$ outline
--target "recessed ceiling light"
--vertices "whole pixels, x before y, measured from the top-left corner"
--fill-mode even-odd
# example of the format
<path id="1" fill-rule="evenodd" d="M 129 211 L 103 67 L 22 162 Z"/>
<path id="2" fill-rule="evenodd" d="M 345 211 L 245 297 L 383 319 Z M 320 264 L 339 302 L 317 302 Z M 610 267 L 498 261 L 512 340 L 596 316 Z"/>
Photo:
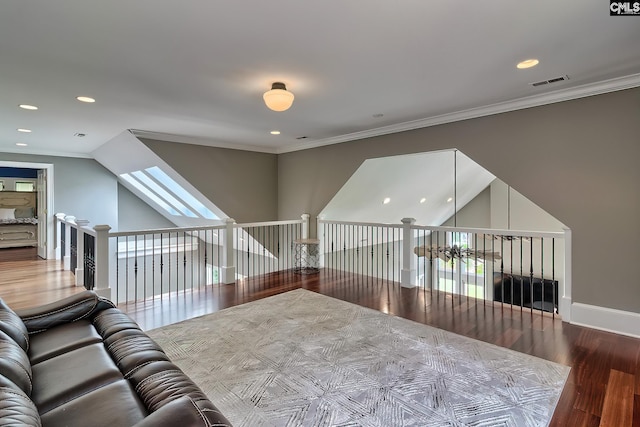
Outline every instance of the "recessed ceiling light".
<path id="1" fill-rule="evenodd" d="M 25 147 L 29 144 L 25 143 L 22 143 L 20 142 L 15 144 L 17 145 L 15 146 Z"/>
<path id="2" fill-rule="evenodd" d="M 420 204 L 422 204 L 426 202 L 426 197 L 425 199 L 424 197 L 420 199 Z"/>
<path id="3" fill-rule="evenodd" d="M 272 130 L 274 131 L 270 131 L 270 134 L 275 135 L 280 135 L 281 133 L 281 132 L 277 130 Z"/>
<path id="4" fill-rule="evenodd" d="M 19 132 L 26 133 L 30 133 L 33 131 L 29 129 L 19 128 L 16 130 Z"/>
<path id="5" fill-rule="evenodd" d="M 450 196 L 447 200 L 448 203 L 453 201 L 453 198 L 451 197 Z"/>
<path id="6" fill-rule="evenodd" d="M 383 204 L 387 204 L 390 203 L 391 199 L 388 197 L 383 200 Z"/>
<path id="7" fill-rule="evenodd" d="M 533 67 L 539 64 L 539 60 L 537 59 L 528 59 L 518 63 L 517 66 L 518 69 L 525 69 Z"/>
<path id="8" fill-rule="evenodd" d="M 19 107 L 26 110 L 38 110 L 38 107 L 33 105 L 25 104 L 20 104 Z"/>
<path id="9" fill-rule="evenodd" d="M 89 103 L 94 103 L 95 101 L 95 99 L 90 97 L 84 96 L 80 96 L 76 97 L 77 100 L 82 102 Z"/>

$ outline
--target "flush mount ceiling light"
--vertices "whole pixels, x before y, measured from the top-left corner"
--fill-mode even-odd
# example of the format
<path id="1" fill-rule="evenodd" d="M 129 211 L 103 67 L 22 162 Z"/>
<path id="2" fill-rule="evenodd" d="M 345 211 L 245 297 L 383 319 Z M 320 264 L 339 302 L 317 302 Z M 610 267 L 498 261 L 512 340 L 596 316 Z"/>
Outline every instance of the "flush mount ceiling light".
<path id="1" fill-rule="evenodd" d="M 263 94 L 263 98 L 265 103 L 268 108 L 276 112 L 280 112 L 288 110 L 291 106 L 294 100 L 294 94 L 286 90 L 285 84 L 280 82 L 274 82 L 271 89 Z"/>
<path id="2" fill-rule="evenodd" d="M 88 103 L 94 103 L 96 102 L 94 98 L 89 97 L 85 96 L 80 96 L 76 97 L 76 99 L 81 102 Z"/>
<path id="3" fill-rule="evenodd" d="M 26 110 L 38 110 L 38 107 L 33 105 L 25 104 L 20 104 L 19 107 Z"/>
<path id="4" fill-rule="evenodd" d="M 528 59 L 518 63 L 517 66 L 518 69 L 525 69 L 533 67 L 539 64 L 539 60 L 537 59 Z"/>

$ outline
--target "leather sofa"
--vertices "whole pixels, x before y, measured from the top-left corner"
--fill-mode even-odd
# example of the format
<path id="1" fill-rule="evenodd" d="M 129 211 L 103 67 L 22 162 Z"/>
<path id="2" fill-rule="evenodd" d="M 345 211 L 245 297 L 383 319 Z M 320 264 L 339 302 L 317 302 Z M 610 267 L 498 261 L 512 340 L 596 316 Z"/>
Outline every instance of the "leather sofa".
<path id="1" fill-rule="evenodd" d="M 14 311 L 0 299 L 0 426 L 107 426 L 111 427 L 132 426 L 231 426 L 229 422 L 203 393 L 132 320 L 109 301 L 99 297 L 91 290 L 53 303 L 31 309 Z"/>

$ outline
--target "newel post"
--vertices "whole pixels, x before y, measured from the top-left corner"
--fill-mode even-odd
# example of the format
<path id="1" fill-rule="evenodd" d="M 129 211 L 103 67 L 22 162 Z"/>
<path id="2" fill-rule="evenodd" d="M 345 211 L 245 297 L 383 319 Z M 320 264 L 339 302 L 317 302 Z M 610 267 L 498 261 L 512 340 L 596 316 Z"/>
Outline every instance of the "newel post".
<path id="1" fill-rule="evenodd" d="M 95 292 L 101 296 L 110 299 L 112 298 L 111 291 L 109 284 L 109 261 L 110 257 L 109 250 L 109 230 L 112 228 L 108 225 L 97 225 L 92 228 L 96 231 L 95 248 Z"/>
<path id="2" fill-rule="evenodd" d="M 231 218 L 227 218 L 223 221 L 225 222 L 224 237 L 224 246 L 222 256 L 221 281 L 224 284 L 231 284 L 236 282 L 236 269 L 234 263 L 234 228 L 235 220 Z"/>
<path id="3" fill-rule="evenodd" d="M 87 220 L 76 220 L 77 228 L 77 258 L 75 274 L 75 282 L 76 286 L 85 286 L 84 279 L 85 256 L 84 227 L 88 227 L 89 221 Z"/>
<path id="4" fill-rule="evenodd" d="M 402 218 L 403 228 L 403 244 L 402 259 L 401 282 L 401 287 L 416 287 L 416 258 L 413 252 L 413 247 L 415 246 L 413 230 L 410 227 L 417 221 L 413 218 Z"/>
<path id="5" fill-rule="evenodd" d="M 61 225 L 66 215 L 63 213 L 58 213 L 54 215 L 55 220 L 54 235 L 55 255 L 55 259 L 60 259 L 62 251 L 61 250 L 61 241 L 63 236 L 61 234 Z"/>
<path id="6" fill-rule="evenodd" d="M 309 239 L 309 221 L 310 215 L 306 213 L 301 215 L 302 221 L 302 239 Z"/>
<path id="7" fill-rule="evenodd" d="M 65 244 L 63 262 L 63 269 L 67 271 L 71 271 L 71 223 L 75 223 L 76 216 L 65 216 L 64 220 L 66 224 L 65 229 L 64 242 Z"/>

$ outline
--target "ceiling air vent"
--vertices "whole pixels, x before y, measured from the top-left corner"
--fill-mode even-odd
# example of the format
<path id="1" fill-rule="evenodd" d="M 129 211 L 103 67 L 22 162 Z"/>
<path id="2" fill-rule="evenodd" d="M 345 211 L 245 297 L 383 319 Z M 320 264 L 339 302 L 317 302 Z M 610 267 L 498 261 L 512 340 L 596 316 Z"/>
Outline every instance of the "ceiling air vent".
<path id="1" fill-rule="evenodd" d="M 545 85 L 559 82 L 569 80 L 569 76 L 567 75 L 566 75 L 546 80 L 533 83 L 530 84 L 535 87 L 536 87 Z"/>

